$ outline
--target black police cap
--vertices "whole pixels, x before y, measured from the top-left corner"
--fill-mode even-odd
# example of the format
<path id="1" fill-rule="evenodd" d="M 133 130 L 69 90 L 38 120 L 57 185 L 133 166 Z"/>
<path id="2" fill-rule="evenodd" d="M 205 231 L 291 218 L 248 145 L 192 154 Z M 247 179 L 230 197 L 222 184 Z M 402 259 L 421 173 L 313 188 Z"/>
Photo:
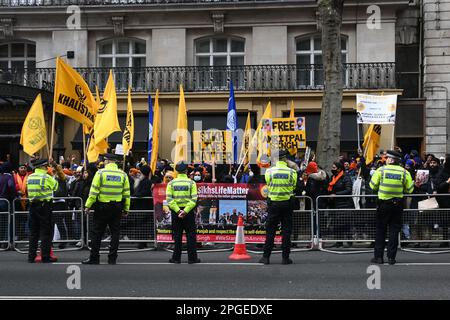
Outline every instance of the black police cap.
<path id="1" fill-rule="evenodd" d="M 280 150 L 278 155 L 280 159 L 281 158 L 285 158 L 289 156 L 289 152 L 286 150 Z"/>
<path id="2" fill-rule="evenodd" d="M 102 156 L 104 160 L 120 161 L 122 158 L 122 156 L 114 154 L 108 153 L 104 154 Z"/>
<path id="3" fill-rule="evenodd" d="M 386 154 L 386 156 L 391 158 L 401 160 L 401 154 L 398 152 L 392 150 L 388 150 Z"/>
<path id="4" fill-rule="evenodd" d="M 184 163 L 186 162 L 181 161 L 176 164 L 175 169 L 178 172 L 183 172 L 187 170 L 188 168 L 188 164 Z"/>
<path id="5" fill-rule="evenodd" d="M 31 163 L 32 168 L 36 168 L 47 165 L 49 163 L 48 160 L 49 159 L 35 159 L 37 160 L 32 160 Z"/>

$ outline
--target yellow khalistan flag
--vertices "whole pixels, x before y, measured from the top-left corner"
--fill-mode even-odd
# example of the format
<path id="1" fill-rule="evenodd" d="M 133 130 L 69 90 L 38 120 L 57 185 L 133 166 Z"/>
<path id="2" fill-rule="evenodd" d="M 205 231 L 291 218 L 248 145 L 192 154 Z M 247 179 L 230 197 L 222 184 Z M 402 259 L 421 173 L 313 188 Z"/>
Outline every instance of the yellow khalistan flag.
<path id="1" fill-rule="evenodd" d="M 177 129 L 175 150 L 174 163 L 176 164 L 181 161 L 187 162 L 187 129 L 188 131 L 187 124 L 187 114 L 184 93 L 182 85 L 180 85 L 180 93 L 178 114 L 177 125 Z"/>
<path id="2" fill-rule="evenodd" d="M 94 130 L 94 128 L 88 128 L 84 126 L 85 133 L 90 135 L 89 148 L 88 146 L 87 157 L 89 162 L 96 162 L 100 154 L 102 154 L 106 153 L 109 146 L 105 138 L 97 145 L 95 145 Z M 100 105 L 100 97 L 97 85 L 96 88 L 96 104 L 94 110 L 95 114 L 97 111 Z"/>
<path id="3" fill-rule="evenodd" d="M 151 157 L 150 166 L 152 173 L 154 173 L 156 169 L 157 159 L 158 159 L 159 139 L 160 115 L 159 104 L 159 88 L 156 92 L 155 102 L 154 109 L 153 120 L 152 141 L 152 153 Z"/>
<path id="4" fill-rule="evenodd" d="M 268 136 L 267 135 L 262 128 L 263 126 L 262 119 L 272 119 L 271 102 L 269 102 L 259 123 L 251 141 L 251 151 L 256 145 L 257 149 L 257 164 L 264 167 L 267 164 L 261 164 L 261 158 L 263 155 L 270 156 L 270 146 L 268 142 L 263 140 L 267 140 Z"/>
<path id="5" fill-rule="evenodd" d="M 252 150 L 250 141 L 252 137 L 251 136 L 251 129 L 250 112 L 248 112 L 248 113 L 245 130 L 243 135 L 241 148 L 239 162 L 243 162 L 244 166 L 246 166 L 249 162 L 250 157 L 251 153 Z"/>
<path id="6" fill-rule="evenodd" d="M 95 143 L 97 145 L 99 144 L 111 134 L 117 131 L 121 131 L 120 126 L 118 121 L 117 110 L 117 100 L 116 93 L 112 71 L 111 69 L 109 76 L 103 95 L 103 99 L 101 100 L 99 108 L 95 117 L 94 129 Z"/>
<path id="7" fill-rule="evenodd" d="M 84 79 L 69 65 L 65 63 L 59 56 L 56 63 L 56 74 L 54 96 L 54 111 L 63 114 L 89 127 L 94 126 L 94 119 L 95 115 L 93 110 L 95 101 L 89 88 Z"/>
<path id="8" fill-rule="evenodd" d="M 362 146 L 364 149 L 364 156 L 366 160 L 366 165 L 370 164 L 373 160 L 378 150 L 381 133 L 381 125 L 375 124 L 371 124 L 367 132 L 364 137 L 364 141 Z"/>
<path id="9" fill-rule="evenodd" d="M 291 103 L 290 116 L 288 117 L 292 118 L 295 118 L 295 111 L 294 102 L 292 99 Z"/>
<path id="10" fill-rule="evenodd" d="M 122 142 L 123 145 L 124 155 L 127 155 L 130 149 L 131 150 L 132 149 L 134 138 L 134 120 L 132 104 L 131 97 L 131 86 L 129 86 L 128 91 L 128 102 L 127 109 L 126 126 L 124 130 Z"/>
<path id="11" fill-rule="evenodd" d="M 47 144 L 47 135 L 44 116 L 41 95 L 39 93 L 30 109 L 26 118 L 23 124 L 21 134 L 20 143 L 23 147 L 24 152 L 32 156 Z"/>

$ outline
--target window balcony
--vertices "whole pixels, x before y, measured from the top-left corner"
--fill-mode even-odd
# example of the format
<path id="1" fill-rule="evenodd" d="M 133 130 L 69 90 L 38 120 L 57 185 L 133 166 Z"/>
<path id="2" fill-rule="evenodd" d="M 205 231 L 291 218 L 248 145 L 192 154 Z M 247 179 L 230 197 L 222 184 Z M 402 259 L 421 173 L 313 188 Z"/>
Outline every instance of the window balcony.
<path id="1" fill-rule="evenodd" d="M 323 65 L 243 65 L 241 66 L 225 66 L 211 67 L 189 66 L 159 67 L 125 68 L 113 68 L 117 92 L 126 92 L 130 83 L 133 92 L 155 92 L 157 88 L 162 92 L 178 92 L 180 83 L 186 92 L 219 92 L 228 91 L 231 79 L 236 91 L 254 92 L 269 91 L 323 90 Z M 344 89 L 396 89 L 395 63 L 386 62 L 384 63 L 364 63 L 344 64 L 342 72 Z M 53 91 L 55 76 L 55 68 L 36 68 L 34 69 L 16 69 L 0 70 L 0 83 L 16 84 L 45 90 Z M 109 74 L 109 68 L 77 68 L 77 70 L 84 78 L 94 93 L 96 84 L 102 92 L 104 88 Z"/>

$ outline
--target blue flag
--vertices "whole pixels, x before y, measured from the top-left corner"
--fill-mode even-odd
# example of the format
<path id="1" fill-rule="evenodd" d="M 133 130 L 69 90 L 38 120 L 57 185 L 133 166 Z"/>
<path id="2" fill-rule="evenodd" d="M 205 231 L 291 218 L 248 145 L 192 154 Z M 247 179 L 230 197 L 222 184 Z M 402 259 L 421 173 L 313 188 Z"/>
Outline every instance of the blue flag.
<path id="1" fill-rule="evenodd" d="M 149 123 L 148 150 L 148 160 L 147 162 L 150 166 L 151 161 L 152 151 L 153 145 L 152 147 L 153 141 L 153 111 L 151 95 L 149 95 L 148 97 L 148 101 L 149 119 Z"/>
<path id="2" fill-rule="evenodd" d="M 237 121 L 237 115 L 235 99 L 234 94 L 234 90 L 232 81 L 230 81 L 230 89 L 228 105 L 227 124 L 227 130 L 231 131 L 231 133 L 233 144 L 233 159 L 234 163 L 237 163 L 237 137 L 236 132 L 238 124 Z"/>

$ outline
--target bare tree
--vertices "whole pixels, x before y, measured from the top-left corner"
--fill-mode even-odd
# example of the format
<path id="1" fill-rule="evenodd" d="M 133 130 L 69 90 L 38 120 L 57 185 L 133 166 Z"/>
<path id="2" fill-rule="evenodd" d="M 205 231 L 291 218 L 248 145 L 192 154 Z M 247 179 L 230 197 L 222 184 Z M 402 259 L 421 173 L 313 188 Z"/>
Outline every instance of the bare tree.
<path id="1" fill-rule="evenodd" d="M 331 170 L 332 163 L 338 159 L 340 150 L 340 137 L 342 97 L 343 92 L 342 73 L 341 44 L 341 31 L 343 6 L 344 0 L 318 0 L 319 17 L 322 30 L 322 49 L 324 72 L 324 92 L 321 113 L 317 148 L 316 153 L 319 164 L 328 172 Z"/>

